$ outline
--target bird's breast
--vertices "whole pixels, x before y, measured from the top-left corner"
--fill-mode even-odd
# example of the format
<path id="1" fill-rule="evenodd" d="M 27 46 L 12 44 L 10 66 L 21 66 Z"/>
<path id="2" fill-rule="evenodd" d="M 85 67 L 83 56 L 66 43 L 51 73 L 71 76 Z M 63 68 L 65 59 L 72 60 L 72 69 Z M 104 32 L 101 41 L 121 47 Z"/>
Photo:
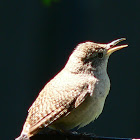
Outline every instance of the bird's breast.
<path id="1" fill-rule="evenodd" d="M 108 76 L 106 75 L 104 79 L 97 79 L 95 77 L 94 81 L 96 80 L 96 82 L 92 85 L 90 86 L 93 86 L 93 93 L 89 96 L 86 99 L 81 105 L 71 111 L 68 115 L 64 117 L 59 119 L 59 120 L 54 122 L 51 127 L 55 129 L 59 129 L 68 130 L 73 128 L 77 126 L 82 127 L 88 124 L 96 119 L 100 114 L 102 112 L 105 100 L 110 88 L 110 82 Z"/>

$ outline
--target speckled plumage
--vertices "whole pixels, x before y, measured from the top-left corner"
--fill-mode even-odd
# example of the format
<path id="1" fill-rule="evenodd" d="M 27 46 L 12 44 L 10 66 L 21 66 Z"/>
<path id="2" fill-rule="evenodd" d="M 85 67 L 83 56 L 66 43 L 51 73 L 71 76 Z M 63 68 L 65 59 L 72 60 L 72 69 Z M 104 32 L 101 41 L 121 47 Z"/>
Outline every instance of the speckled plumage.
<path id="1" fill-rule="evenodd" d="M 17 139 L 22 139 L 23 135 L 27 135 L 27 140 L 31 136 L 37 133 L 41 128 L 45 127 L 49 127 L 53 129 L 64 130 L 68 130 L 73 128 L 77 126 L 82 127 L 86 125 L 98 117 L 102 111 L 106 97 L 109 91 L 110 87 L 110 82 L 106 70 L 109 56 L 113 51 L 108 54 L 108 50 L 111 49 L 112 45 L 116 45 L 119 42 L 126 39 L 120 39 L 115 42 L 111 42 L 115 44 L 99 44 L 92 42 L 87 42 L 79 44 L 70 56 L 68 61 L 66 65 L 53 79 L 48 82 L 39 94 L 37 98 L 28 111 L 28 115 L 22 131 L 21 136 Z M 126 47 L 126 45 L 122 46 L 119 47 Z M 102 59 L 100 57 L 103 55 Z M 99 58 L 99 54 L 101 55 Z"/>

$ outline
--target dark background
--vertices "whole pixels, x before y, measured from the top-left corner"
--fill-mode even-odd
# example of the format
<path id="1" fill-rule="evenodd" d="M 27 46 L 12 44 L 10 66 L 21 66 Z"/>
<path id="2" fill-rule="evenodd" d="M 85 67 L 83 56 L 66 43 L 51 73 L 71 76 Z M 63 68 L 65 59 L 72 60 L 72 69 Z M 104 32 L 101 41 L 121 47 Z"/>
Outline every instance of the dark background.
<path id="1" fill-rule="evenodd" d="M 104 108 L 103 112 L 95 122 L 77 131 L 82 132 L 93 133 L 99 136 L 128 137 L 140 137 L 140 69 L 139 63 L 140 57 L 139 53 L 140 49 L 140 7 L 140 0 L 83 0 L 79 1 L 75 0 L 61 0 L 57 3 L 53 3 L 49 6 L 44 5 L 40 0 L 20 0 L 4 1 L 0 1 L 0 2 L 0 11 L 1 15 L 0 26 L 0 88 L 0 105 L 1 109 L 0 116 L 0 124 L 1 140 L 11 140 L 19 135 L 27 115 L 27 110 L 35 99 L 40 91 L 46 83 L 62 69 L 72 51 L 77 44 L 88 40 L 103 43 L 107 43 L 118 38 L 126 37 L 128 41 L 122 42 L 129 44 L 129 47 L 114 53 L 109 60 L 108 71 L 111 81 L 111 89 Z"/>

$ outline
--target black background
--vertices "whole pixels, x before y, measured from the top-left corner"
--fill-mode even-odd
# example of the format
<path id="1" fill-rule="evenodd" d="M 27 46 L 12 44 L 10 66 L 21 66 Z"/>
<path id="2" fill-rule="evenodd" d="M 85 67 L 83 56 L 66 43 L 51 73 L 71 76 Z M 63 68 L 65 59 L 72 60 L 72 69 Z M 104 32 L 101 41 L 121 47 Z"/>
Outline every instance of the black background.
<path id="1" fill-rule="evenodd" d="M 0 139 L 5 140 L 11 140 L 19 135 L 27 115 L 27 110 L 35 99 L 40 91 L 46 83 L 62 69 L 73 49 L 78 43 L 86 41 L 93 41 L 103 43 L 107 43 L 118 38 L 125 37 L 128 39 L 123 44 L 129 44 L 129 47 L 114 53 L 109 60 L 108 71 L 111 81 L 111 88 L 110 93 L 106 101 L 103 112 L 95 122 L 77 131 L 82 132 L 93 133 L 99 136 L 132 137 L 140 137 L 140 82 L 139 63 L 140 57 L 139 53 L 140 49 L 140 7 L 140 0 L 83 0 L 79 1 L 73 0 L 62 0 L 57 3 L 53 3 L 50 7 L 43 5 L 42 1 L 36 0 L 20 0 L 4 1 L 4 0 L 0 2 L 0 11 L 1 15 L 0 26 L 0 88 L 0 105 L 1 109 L 0 116 L 0 133 L 1 131 Z"/>

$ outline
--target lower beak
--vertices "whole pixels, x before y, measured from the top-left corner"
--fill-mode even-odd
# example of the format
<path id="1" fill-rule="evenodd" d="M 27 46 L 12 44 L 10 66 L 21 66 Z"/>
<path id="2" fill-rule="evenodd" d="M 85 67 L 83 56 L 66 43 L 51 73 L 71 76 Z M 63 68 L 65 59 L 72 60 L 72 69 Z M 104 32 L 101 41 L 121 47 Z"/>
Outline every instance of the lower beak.
<path id="1" fill-rule="evenodd" d="M 116 51 L 126 47 L 129 45 L 125 45 L 115 46 L 115 45 L 122 41 L 127 40 L 124 38 L 120 38 L 122 39 L 117 39 L 117 40 L 110 42 L 112 43 L 107 44 L 107 49 L 108 47 L 107 54 L 108 55 L 109 55 Z"/>

